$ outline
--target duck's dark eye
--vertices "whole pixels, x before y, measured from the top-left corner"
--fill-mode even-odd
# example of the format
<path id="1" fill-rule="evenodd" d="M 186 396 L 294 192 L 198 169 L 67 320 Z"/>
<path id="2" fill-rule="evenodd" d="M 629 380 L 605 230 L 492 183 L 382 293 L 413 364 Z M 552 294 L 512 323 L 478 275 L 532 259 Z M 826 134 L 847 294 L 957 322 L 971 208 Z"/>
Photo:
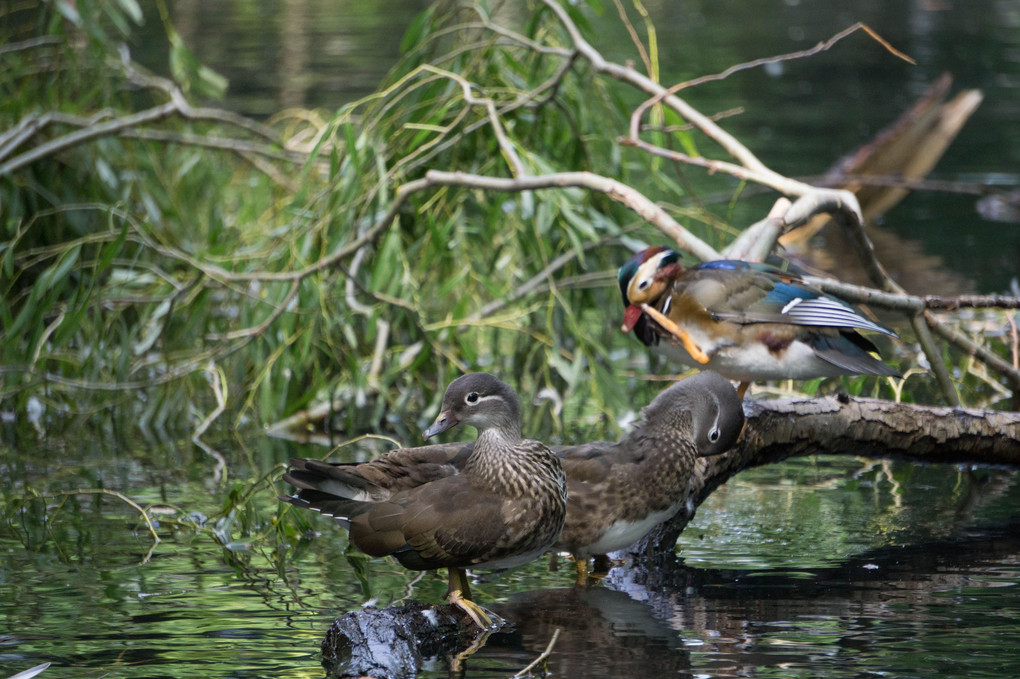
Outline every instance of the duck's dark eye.
<path id="1" fill-rule="evenodd" d="M 474 404 L 478 402 L 479 398 L 479 394 L 476 392 L 472 392 L 466 395 L 465 400 L 468 404 Z"/>
<path id="2" fill-rule="evenodd" d="M 646 280 L 641 281 L 638 286 L 638 289 L 643 291 L 644 290 L 650 285 L 650 281 L 646 279 Z"/>
<path id="3" fill-rule="evenodd" d="M 719 428 L 713 428 L 709 433 L 709 441 L 713 443 L 719 441 L 721 434 Z"/>

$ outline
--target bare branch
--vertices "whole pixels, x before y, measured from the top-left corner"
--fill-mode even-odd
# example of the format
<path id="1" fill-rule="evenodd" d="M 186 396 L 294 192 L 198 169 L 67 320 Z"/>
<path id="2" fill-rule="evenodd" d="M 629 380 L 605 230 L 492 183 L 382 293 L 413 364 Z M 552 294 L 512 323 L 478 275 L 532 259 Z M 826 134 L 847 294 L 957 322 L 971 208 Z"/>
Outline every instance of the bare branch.
<path id="1" fill-rule="evenodd" d="M 515 149 L 507 137 L 496 109 L 495 102 L 490 98 L 477 98 L 472 92 L 474 86 L 458 74 L 440 69 L 427 64 L 421 67 L 426 71 L 451 79 L 458 83 L 461 87 L 464 101 L 472 105 L 480 105 L 486 109 L 489 122 L 495 135 L 500 148 L 514 174 L 518 177 L 528 175 Z"/>
<path id="2" fill-rule="evenodd" d="M 866 304 L 889 310 L 902 312 L 906 314 L 916 314 L 926 310 L 956 310 L 964 308 L 987 308 L 1020 309 L 1020 298 L 998 295 L 966 295 L 950 297 L 932 295 L 926 296 L 916 296 L 903 293 L 886 292 L 871 288 L 854 285 L 831 279 L 809 276 L 804 276 L 804 280 L 822 290 L 851 302 Z"/>
<path id="3" fill-rule="evenodd" d="M 429 185 L 447 185 L 472 187 L 486 190 L 515 192 L 551 188 L 581 187 L 603 193 L 612 199 L 623 204 L 670 237 L 683 249 L 703 260 L 719 259 L 719 254 L 715 249 L 689 232 L 672 218 L 658 205 L 633 188 L 613 179 L 588 172 L 565 172 L 511 179 L 469 174 L 460 172 L 447 172 L 432 170 L 427 173 L 424 181 Z"/>
<path id="4" fill-rule="evenodd" d="M 939 322 L 929 313 L 925 312 L 923 315 L 925 320 L 935 333 L 941 336 L 966 354 L 975 357 L 1005 377 L 1014 390 L 1020 390 L 1020 371 L 1017 367 L 948 325 Z"/>
<path id="5" fill-rule="evenodd" d="M 175 103 L 170 102 L 158 106 L 66 134 L 39 145 L 23 153 L 0 165 L 0 176 L 6 176 L 30 164 L 55 153 L 96 138 L 116 133 L 124 129 L 165 118 L 179 111 Z M 11 151 L 15 147 L 12 145 L 4 150 Z"/>
<path id="6" fill-rule="evenodd" d="M 128 80 L 139 86 L 163 91 L 170 98 L 169 102 L 142 111 L 97 123 L 98 118 L 107 118 L 110 111 L 104 110 L 87 119 L 59 114 L 26 117 L 0 140 L 0 159 L 7 157 L 23 143 L 53 122 L 61 122 L 84 125 L 82 128 L 47 141 L 15 157 L 0 165 L 0 176 L 5 176 L 45 157 L 97 138 L 113 134 L 122 134 L 128 129 L 176 115 L 191 120 L 207 120 L 225 123 L 245 129 L 275 142 L 279 142 L 278 135 L 271 128 L 234 113 L 218 109 L 192 107 L 178 87 L 172 82 L 164 78 L 143 74 L 130 59 L 125 48 L 122 52 L 123 67 Z"/>

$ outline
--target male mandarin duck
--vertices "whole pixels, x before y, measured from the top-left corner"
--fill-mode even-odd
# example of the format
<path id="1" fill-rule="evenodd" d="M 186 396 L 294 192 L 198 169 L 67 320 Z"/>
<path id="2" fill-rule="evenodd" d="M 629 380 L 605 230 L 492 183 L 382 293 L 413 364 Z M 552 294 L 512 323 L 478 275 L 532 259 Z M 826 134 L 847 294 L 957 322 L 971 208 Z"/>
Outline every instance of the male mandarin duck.
<path id="1" fill-rule="evenodd" d="M 861 374 L 898 377 L 897 371 L 871 354 L 878 349 L 856 330 L 869 330 L 896 337 L 894 331 L 864 316 L 858 309 L 805 283 L 798 277 L 765 264 L 733 260 L 712 261 L 685 268 L 678 253 L 665 247 L 650 247 L 636 254 L 619 271 L 619 285 L 625 307 L 623 332 L 632 331 L 648 347 L 686 365 L 712 371 L 742 383 L 741 395 L 752 380 L 798 379 Z"/>
<path id="2" fill-rule="evenodd" d="M 709 371 L 680 381 L 660 393 L 642 412 L 642 421 L 617 443 L 595 442 L 555 448 L 567 477 L 566 517 L 562 532 L 551 548 L 574 555 L 580 583 L 586 581 L 588 558 L 628 547 L 680 510 L 689 493 L 689 483 L 698 458 L 723 453 L 733 445 L 743 428 L 744 418 L 741 402 L 729 381 Z M 306 501 L 314 509 L 342 500 L 385 502 L 439 479 L 463 474 L 477 444 L 463 443 L 397 449 L 364 463 L 330 463 L 308 459 L 291 459 L 291 471 L 284 478 L 301 489 L 296 499 Z"/>
<path id="3" fill-rule="evenodd" d="M 487 373 L 471 373 L 453 380 L 445 393 L 441 413 L 424 434 L 426 439 L 463 423 L 476 427 L 479 435 L 469 453 L 461 458 L 462 468 L 454 471 L 441 464 L 420 471 L 415 482 L 396 492 L 367 493 L 365 482 L 352 484 L 331 465 L 314 460 L 295 460 L 283 479 L 299 489 L 294 496 L 280 496 L 280 500 L 331 516 L 349 531 L 350 542 L 370 556 L 393 556 L 406 568 L 416 570 L 449 568 L 449 600 L 466 612 L 479 627 L 492 628 L 490 614 L 470 600 L 470 590 L 464 568 L 503 569 L 526 563 L 547 551 L 560 536 L 566 513 L 566 479 L 560 460 L 542 443 L 520 437 L 520 400 L 510 387 Z"/>

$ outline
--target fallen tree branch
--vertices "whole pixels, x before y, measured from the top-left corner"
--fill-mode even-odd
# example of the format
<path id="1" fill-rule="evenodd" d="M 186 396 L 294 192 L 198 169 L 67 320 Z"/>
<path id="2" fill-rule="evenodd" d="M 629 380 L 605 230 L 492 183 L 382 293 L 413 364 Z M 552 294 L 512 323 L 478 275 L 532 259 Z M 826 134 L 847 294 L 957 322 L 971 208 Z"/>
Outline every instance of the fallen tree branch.
<path id="1" fill-rule="evenodd" d="M 1020 467 L 1020 413 L 915 405 L 841 395 L 821 398 L 745 401 L 746 426 L 735 448 L 719 456 L 699 459 L 686 508 L 626 551 L 633 555 L 672 555 L 677 538 L 694 515 L 696 509 L 713 491 L 742 470 L 779 462 L 791 457 L 817 455 L 850 455 L 874 458 L 893 458 L 925 463 L 953 463 Z"/>
<path id="2" fill-rule="evenodd" d="M 179 88 L 171 80 L 142 73 L 123 48 L 121 53 L 123 69 L 129 81 L 144 88 L 162 90 L 171 101 L 132 114 L 111 118 L 112 112 L 107 108 L 87 118 L 56 113 L 26 116 L 0 139 L 0 160 L 7 157 L 25 142 L 53 123 L 80 125 L 80 129 L 65 134 L 38 145 L 0 164 L 0 176 L 6 176 L 45 157 L 101 137 L 116 134 L 126 135 L 130 129 L 176 115 L 189 120 L 204 120 L 225 123 L 241 128 L 279 144 L 279 140 L 274 130 L 262 124 L 229 111 L 191 106 Z"/>
<path id="3" fill-rule="evenodd" d="M 430 186 L 461 186 L 493 191 L 503 191 L 516 192 L 539 189 L 581 187 L 602 193 L 627 207 L 671 237 L 679 246 L 704 260 L 719 259 L 720 255 L 715 249 L 688 231 L 678 223 L 661 207 L 633 188 L 614 179 L 589 172 L 565 172 L 514 178 L 495 177 L 458 172 L 432 170 L 427 172 L 422 184 L 411 182 L 403 186 L 414 185 L 415 191 Z"/>

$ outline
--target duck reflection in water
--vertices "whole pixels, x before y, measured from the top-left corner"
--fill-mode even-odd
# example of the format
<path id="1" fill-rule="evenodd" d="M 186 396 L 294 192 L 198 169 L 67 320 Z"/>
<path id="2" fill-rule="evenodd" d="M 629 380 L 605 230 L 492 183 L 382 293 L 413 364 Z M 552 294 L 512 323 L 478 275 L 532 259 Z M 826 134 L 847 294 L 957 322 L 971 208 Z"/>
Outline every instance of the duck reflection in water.
<path id="1" fill-rule="evenodd" d="M 507 603 L 492 605 L 493 612 L 513 623 L 509 628 L 485 636 L 482 646 L 474 638 L 441 629 L 430 634 L 428 643 L 416 646 L 401 634 L 392 634 L 392 621 L 384 616 L 390 612 L 403 622 L 417 615 L 416 603 L 396 611 L 354 611 L 337 621 L 323 645 L 323 663 L 330 677 L 366 676 L 415 677 L 430 658 L 447 658 L 450 676 L 464 676 L 470 667 L 490 667 L 493 662 L 504 668 L 524 668 L 541 656 L 555 636 L 555 645 L 532 674 L 566 677 L 686 676 L 690 671 L 690 660 L 679 634 L 654 616 L 653 607 L 622 592 L 596 586 L 534 590 L 513 595 Z M 344 619 L 359 618 L 356 624 L 340 625 Z M 434 613 L 428 611 L 421 616 L 434 620 Z"/>

